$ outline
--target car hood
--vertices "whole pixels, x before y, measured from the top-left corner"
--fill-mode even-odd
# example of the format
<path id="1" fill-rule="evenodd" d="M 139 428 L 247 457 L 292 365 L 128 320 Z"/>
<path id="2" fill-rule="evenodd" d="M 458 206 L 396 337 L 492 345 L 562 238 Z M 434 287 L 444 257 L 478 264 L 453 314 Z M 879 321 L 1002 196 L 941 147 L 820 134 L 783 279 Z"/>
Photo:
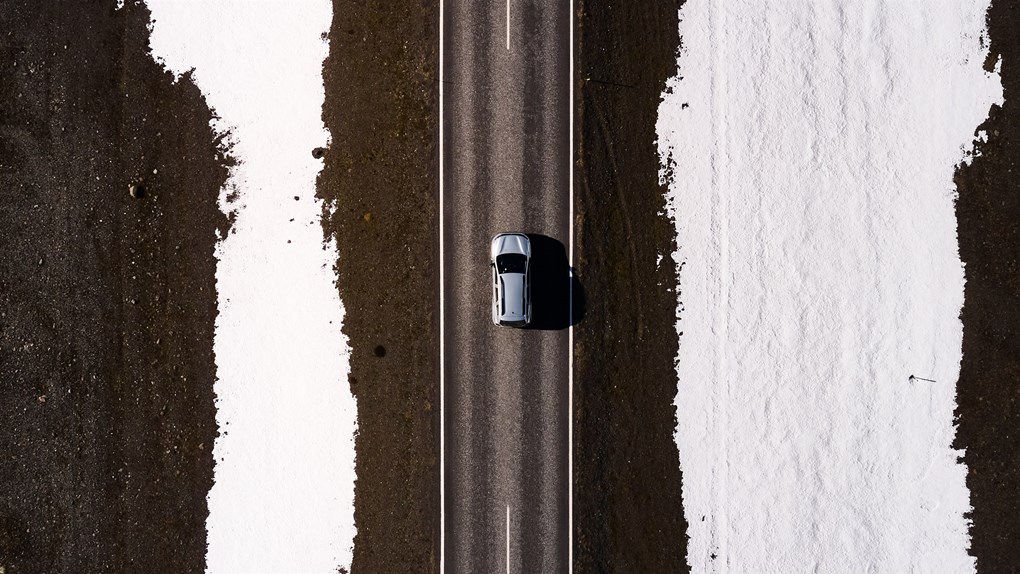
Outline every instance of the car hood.
<path id="1" fill-rule="evenodd" d="M 530 257 L 530 241 L 526 236 L 517 234 L 507 234 L 496 237 L 492 244 L 492 257 L 494 260 L 497 255 L 511 253 L 517 253 Z"/>

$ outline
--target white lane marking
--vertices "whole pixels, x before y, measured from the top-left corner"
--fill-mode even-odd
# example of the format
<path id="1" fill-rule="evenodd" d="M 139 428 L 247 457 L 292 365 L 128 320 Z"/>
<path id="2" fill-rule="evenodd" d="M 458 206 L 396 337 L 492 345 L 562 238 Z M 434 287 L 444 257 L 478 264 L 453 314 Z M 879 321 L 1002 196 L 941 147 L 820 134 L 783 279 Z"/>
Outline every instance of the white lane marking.
<path id="1" fill-rule="evenodd" d="M 510 572 L 510 507 L 511 506 L 507 505 L 506 510 L 506 570 L 507 574 L 511 573 Z"/>
<path id="2" fill-rule="evenodd" d="M 440 573 L 445 574 L 445 378 L 445 313 L 444 290 L 445 271 L 444 264 L 444 163 L 443 159 L 444 147 L 444 83 L 444 60 L 443 56 L 444 36 L 444 0 L 440 0 L 439 5 L 439 146 L 439 277 L 439 349 L 440 399 L 439 403 L 440 421 L 440 513 L 441 517 L 440 540 Z"/>
<path id="3" fill-rule="evenodd" d="M 509 52 L 510 48 L 510 0 L 506 0 L 506 48 Z"/>
<path id="4" fill-rule="evenodd" d="M 574 336 L 573 317 L 573 271 L 574 267 L 573 248 L 574 224 L 574 160 L 573 156 L 574 146 L 574 116 L 573 112 L 574 92 L 574 15 L 573 0 L 567 0 L 570 17 L 569 29 L 569 99 L 568 104 L 569 114 L 568 186 L 570 195 L 569 204 L 569 244 L 568 251 L 570 275 L 569 295 L 568 358 L 568 523 L 568 572 L 573 572 L 573 420 L 573 358 L 574 354 L 573 341 Z"/>

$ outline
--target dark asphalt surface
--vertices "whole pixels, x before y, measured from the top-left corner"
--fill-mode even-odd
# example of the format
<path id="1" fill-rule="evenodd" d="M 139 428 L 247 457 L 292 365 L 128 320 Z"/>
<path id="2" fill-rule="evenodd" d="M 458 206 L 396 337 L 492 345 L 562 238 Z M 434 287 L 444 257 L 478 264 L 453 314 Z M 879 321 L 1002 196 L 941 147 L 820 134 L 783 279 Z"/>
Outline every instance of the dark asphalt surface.
<path id="1" fill-rule="evenodd" d="M 447 572 L 507 572 L 507 519 L 509 506 L 509 571 L 514 572 L 568 572 L 568 329 L 568 281 L 565 246 L 569 244 L 569 3 L 514 0 L 510 7 L 510 46 L 507 50 L 507 4 L 455 0 L 446 2 L 444 19 L 444 172 L 445 356 L 445 564 Z M 533 234 L 535 328 L 524 331 L 491 325 L 488 250 L 492 236 L 505 230 Z"/>

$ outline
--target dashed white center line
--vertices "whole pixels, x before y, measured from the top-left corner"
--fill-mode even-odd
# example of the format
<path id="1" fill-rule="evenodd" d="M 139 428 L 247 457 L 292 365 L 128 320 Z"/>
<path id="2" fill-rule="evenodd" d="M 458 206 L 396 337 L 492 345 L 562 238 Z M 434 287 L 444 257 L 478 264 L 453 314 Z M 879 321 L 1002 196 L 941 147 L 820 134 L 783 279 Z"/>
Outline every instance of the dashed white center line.
<path id="1" fill-rule="evenodd" d="M 506 570 L 507 574 L 511 573 L 510 572 L 510 507 L 511 506 L 507 505 L 506 512 Z"/>
<path id="2" fill-rule="evenodd" d="M 510 0 L 507 0 L 506 5 L 506 48 L 509 52 L 510 48 Z"/>

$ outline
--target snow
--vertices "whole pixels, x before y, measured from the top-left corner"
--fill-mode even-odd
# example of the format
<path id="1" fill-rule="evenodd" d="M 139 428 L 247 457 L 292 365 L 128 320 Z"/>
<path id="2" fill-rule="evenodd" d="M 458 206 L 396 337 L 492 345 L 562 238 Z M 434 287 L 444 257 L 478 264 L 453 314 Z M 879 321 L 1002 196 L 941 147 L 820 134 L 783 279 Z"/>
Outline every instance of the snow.
<path id="1" fill-rule="evenodd" d="M 335 244 L 324 244 L 320 223 L 321 203 L 314 199 L 316 176 L 322 164 L 310 154 L 315 147 L 327 145 L 329 136 L 320 119 L 324 93 L 321 67 L 329 46 L 322 36 L 329 28 L 333 11 L 329 0 L 285 1 L 246 1 L 150 0 L 153 56 L 178 75 L 194 67 L 194 79 L 220 119 L 213 124 L 220 131 L 229 130 L 233 154 L 240 160 L 221 194 L 222 210 L 239 209 L 234 231 L 219 243 L 217 277 L 219 308 L 214 346 L 217 366 L 217 420 L 221 433 L 215 444 L 215 483 L 209 494 L 207 571 L 212 572 L 336 572 L 339 566 L 349 568 L 355 530 L 353 517 L 355 402 L 347 384 L 349 348 L 340 330 L 344 312 L 334 284 Z M 226 195 L 238 191 L 237 203 L 227 204 Z"/>
<path id="2" fill-rule="evenodd" d="M 679 74 L 669 82 L 660 108 L 658 144 L 680 249 L 673 255 L 680 272 L 677 443 L 682 461 L 684 509 L 689 525 L 689 562 L 695 572 L 973 572 L 965 514 L 971 508 L 960 451 L 953 450 L 955 393 L 961 355 L 964 274 L 956 239 L 953 174 L 992 103 L 1002 101 L 999 77 L 982 71 L 985 2 L 836 0 L 813 3 L 779 0 L 687 1 L 681 9 Z"/>

